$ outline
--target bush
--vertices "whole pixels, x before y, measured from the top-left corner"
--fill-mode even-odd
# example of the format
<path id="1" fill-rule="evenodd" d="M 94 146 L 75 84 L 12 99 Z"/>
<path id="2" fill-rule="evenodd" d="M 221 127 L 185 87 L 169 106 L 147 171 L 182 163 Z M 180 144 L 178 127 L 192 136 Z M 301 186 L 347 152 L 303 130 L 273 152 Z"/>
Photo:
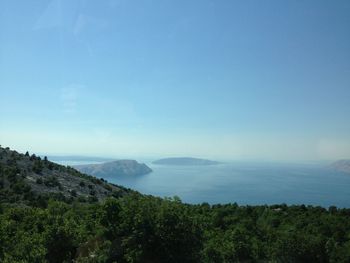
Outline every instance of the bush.
<path id="1" fill-rule="evenodd" d="M 44 181 L 45 186 L 50 187 L 60 187 L 61 185 L 57 178 L 55 176 L 51 176 L 46 179 Z"/>
<path id="2" fill-rule="evenodd" d="M 36 181 L 37 184 L 43 184 L 43 182 L 42 178 L 38 178 Z"/>

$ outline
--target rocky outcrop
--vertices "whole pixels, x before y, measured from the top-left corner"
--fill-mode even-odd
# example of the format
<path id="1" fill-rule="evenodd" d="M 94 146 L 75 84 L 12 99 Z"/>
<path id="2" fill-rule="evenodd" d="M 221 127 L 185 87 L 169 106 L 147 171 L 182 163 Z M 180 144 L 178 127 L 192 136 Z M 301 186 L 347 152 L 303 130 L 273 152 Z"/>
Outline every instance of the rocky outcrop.
<path id="1" fill-rule="evenodd" d="M 8 148 L 0 148 L 0 198 L 5 199 L 9 197 L 21 200 L 30 200 L 44 196 L 50 196 L 61 197 L 67 200 L 72 200 L 77 199 L 84 202 L 93 200 L 97 201 L 102 200 L 110 196 L 119 197 L 130 191 L 123 187 L 110 183 L 103 179 L 99 179 L 95 177 L 82 173 L 71 167 L 58 164 L 47 160 L 47 158 L 41 158 L 33 154 L 32 155 L 19 153 Z"/>

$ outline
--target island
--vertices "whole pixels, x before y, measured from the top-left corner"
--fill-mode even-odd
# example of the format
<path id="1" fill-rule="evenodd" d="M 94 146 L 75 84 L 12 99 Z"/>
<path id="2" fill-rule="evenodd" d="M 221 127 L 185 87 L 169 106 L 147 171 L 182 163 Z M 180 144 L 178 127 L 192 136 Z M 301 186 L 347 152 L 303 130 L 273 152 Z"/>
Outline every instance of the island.
<path id="1" fill-rule="evenodd" d="M 165 198 L 142 194 L 134 190 L 110 183 L 106 179 L 98 178 L 81 173 L 71 167 L 60 165 L 28 152 L 24 154 L 0 146 L 0 224 L 1 238 L 0 262 L 47 262 L 51 263 L 66 262 L 300 262 L 350 262 L 349 238 L 350 228 L 350 209 L 332 206 L 328 208 L 303 204 L 289 206 L 285 204 L 267 205 L 239 205 L 235 203 L 210 205 L 209 203 L 195 204 L 183 203 L 179 197 Z"/>
<path id="2" fill-rule="evenodd" d="M 338 171 L 349 173 L 350 173 L 350 160 L 348 159 L 342 159 L 344 160 L 340 160 L 333 163 L 331 165 L 332 168 Z"/>
<path id="3" fill-rule="evenodd" d="M 220 164 L 220 162 L 204 159 L 189 157 L 175 157 L 171 158 L 166 158 L 157 160 L 152 162 L 153 164 L 162 165 L 170 165 L 189 166 L 196 166 L 215 165 Z"/>
<path id="4" fill-rule="evenodd" d="M 110 177 L 115 176 L 119 177 L 124 176 L 136 176 L 148 174 L 153 171 L 144 163 L 139 163 L 134 160 L 117 160 L 115 161 L 107 162 L 99 164 L 74 165 L 74 168 L 83 173 L 94 176 L 99 177 Z"/>

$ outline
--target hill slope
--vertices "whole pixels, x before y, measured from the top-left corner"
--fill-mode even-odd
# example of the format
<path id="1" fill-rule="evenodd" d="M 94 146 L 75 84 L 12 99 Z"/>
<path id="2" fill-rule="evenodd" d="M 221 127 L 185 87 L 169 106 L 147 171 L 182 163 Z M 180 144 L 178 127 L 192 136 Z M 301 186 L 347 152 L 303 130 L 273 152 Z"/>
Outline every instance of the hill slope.
<path id="1" fill-rule="evenodd" d="M 107 182 L 107 181 L 83 174 L 73 168 L 64 166 L 48 161 L 47 158 L 42 159 L 34 154 L 30 156 L 28 152 L 24 154 L 19 153 L 8 148 L 4 148 L 0 147 L 0 197 L 2 201 L 10 202 L 31 202 L 43 198 L 52 197 L 59 200 L 70 201 L 77 199 L 80 201 L 97 201 L 102 200 L 109 196 L 119 196 L 123 195 L 128 191 L 124 188 Z"/>
<path id="2" fill-rule="evenodd" d="M 350 209 L 339 209 L 333 206 L 328 209 L 302 205 L 240 206 L 235 203 L 212 205 L 206 203 L 195 205 L 183 204 L 179 198 L 159 198 L 125 190 L 101 180 L 80 173 L 73 169 L 58 165 L 28 154 L 24 155 L 8 149 L 0 148 L 0 262 L 45 262 L 50 263 L 73 262 L 79 263 L 96 262 L 173 262 L 193 263 L 203 262 L 350 262 Z M 112 198 L 93 204 L 88 204 L 51 201 L 41 204 L 39 196 L 47 201 L 46 192 L 71 200 L 70 191 L 78 187 L 74 181 L 78 180 L 89 184 L 100 192 L 100 187 L 118 189 L 120 194 L 127 193 L 120 198 Z M 82 190 L 78 194 L 83 197 L 86 192 Z M 41 184 L 32 180 L 42 179 Z M 101 192 L 101 199 L 108 195 Z"/>
<path id="3" fill-rule="evenodd" d="M 115 161 L 99 164 L 77 165 L 73 167 L 83 173 L 99 177 L 117 176 L 135 176 L 147 174 L 153 171 L 146 165 L 139 163 L 134 160 L 119 160 Z"/>

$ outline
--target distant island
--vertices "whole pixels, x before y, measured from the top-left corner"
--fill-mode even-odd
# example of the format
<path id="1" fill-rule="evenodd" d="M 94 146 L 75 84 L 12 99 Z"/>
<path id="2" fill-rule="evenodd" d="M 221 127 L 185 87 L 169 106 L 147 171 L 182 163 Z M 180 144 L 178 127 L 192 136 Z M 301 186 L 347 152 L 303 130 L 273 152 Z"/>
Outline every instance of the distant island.
<path id="1" fill-rule="evenodd" d="M 139 163 L 134 160 L 116 160 L 118 161 L 104 162 L 106 163 L 97 164 L 75 165 L 74 168 L 83 173 L 98 177 L 125 176 L 135 176 L 147 174 L 153 171 L 145 164 Z"/>
<path id="2" fill-rule="evenodd" d="M 338 171 L 347 172 L 345 173 L 350 173 L 350 160 L 348 159 L 343 159 L 345 160 L 340 160 L 335 162 L 331 164 L 331 167 Z"/>
<path id="3" fill-rule="evenodd" d="M 58 156 L 50 155 L 46 157 L 51 161 L 56 162 L 62 162 L 66 161 L 75 162 L 108 162 L 113 161 L 116 159 L 110 158 L 99 157 L 89 156 L 84 156 L 70 155 L 66 155 Z"/>
<path id="4" fill-rule="evenodd" d="M 219 205 L 182 203 L 179 197 L 163 198 L 142 194 L 138 192 L 80 172 L 69 166 L 65 166 L 49 161 L 47 157 L 42 158 L 28 152 L 24 154 L 0 146 L 0 213 L 1 245 L 0 262 L 178 262 L 349 262 L 350 209 L 332 206 L 328 208 L 308 205 L 240 205 L 233 203 Z M 144 166 L 135 161 L 126 160 L 113 162 L 125 167 Z"/>
<path id="5" fill-rule="evenodd" d="M 215 165 L 220 164 L 220 162 L 204 159 L 188 157 L 175 157 L 173 158 L 166 158 L 157 160 L 152 162 L 153 164 L 164 165 L 173 165 L 188 166 L 186 165 L 196 166 Z"/>

